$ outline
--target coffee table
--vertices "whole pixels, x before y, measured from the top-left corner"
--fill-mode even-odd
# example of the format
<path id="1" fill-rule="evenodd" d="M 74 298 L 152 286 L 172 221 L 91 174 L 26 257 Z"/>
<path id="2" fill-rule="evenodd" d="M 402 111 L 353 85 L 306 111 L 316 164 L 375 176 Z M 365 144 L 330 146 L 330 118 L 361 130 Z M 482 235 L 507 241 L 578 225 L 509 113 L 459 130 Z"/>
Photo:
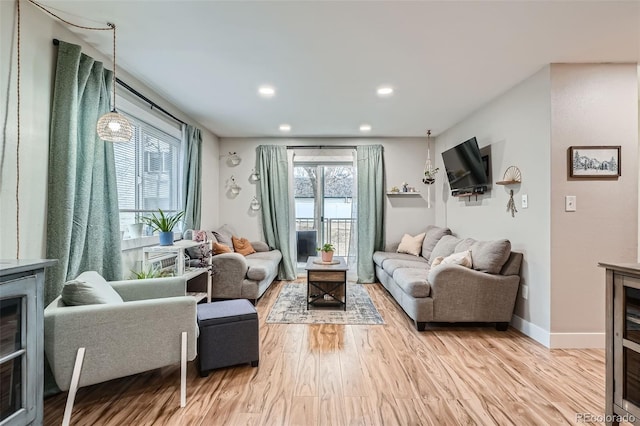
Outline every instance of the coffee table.
<path id="1" fill-rule="evenodd" d="M 345 259 L 342 257 L 334 256 L 335 264 L 317 264 L 322 261 L 320 257 L 313 256 L 308 258 L 305 268 L 307 271 L 307 309 L 314 307 L 327 307 L 331 308 L 336 307 L 346 310 L 346 273 L 348 268 Z"/>

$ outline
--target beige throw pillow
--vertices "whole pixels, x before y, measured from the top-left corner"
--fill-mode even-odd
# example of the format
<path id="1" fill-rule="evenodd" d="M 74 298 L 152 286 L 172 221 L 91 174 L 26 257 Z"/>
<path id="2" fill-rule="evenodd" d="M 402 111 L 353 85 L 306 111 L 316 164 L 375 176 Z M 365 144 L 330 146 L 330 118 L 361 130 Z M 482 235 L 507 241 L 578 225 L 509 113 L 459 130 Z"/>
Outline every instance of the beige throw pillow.
<path id="1" fill-rule="evenodd" d="M 398 253 L 405 253 L 417 256 L 421 255 L 422 245 L 425 235 L 425 233 L 422 233 L 415 236 L 412 236 L 408 234 L 404 234 L 400 243 L 397 250 Z"/>
<path id="2" fill-rule="evenodd" d="M 470 268 L 473 266 L 471 251 L 467 250 L 462 252 L 452 254 L 446 257 L 440 256 L 435 258 L 432 263 L 431 268 L 435 267 L 439 265 L 454 264 Z"/>

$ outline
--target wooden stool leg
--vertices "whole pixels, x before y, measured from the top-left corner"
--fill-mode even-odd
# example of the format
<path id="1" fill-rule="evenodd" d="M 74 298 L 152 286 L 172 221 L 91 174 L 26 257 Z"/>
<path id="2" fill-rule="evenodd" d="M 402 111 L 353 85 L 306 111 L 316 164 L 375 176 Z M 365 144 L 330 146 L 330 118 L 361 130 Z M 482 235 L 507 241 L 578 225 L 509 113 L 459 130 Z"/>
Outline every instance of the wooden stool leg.
<path id="1" fill-rule="evenodd" d="M 85 351 L 85 347 L 78 348 L 76 359 L 74 365 L 70 387 L 68 395 L 65 409 L 63 417 L 62 426 L 67 426 L 70 424 L 70 420 L 73 408 L 74 402 L 78 387 L 79 380 L 83 362 Z"/>

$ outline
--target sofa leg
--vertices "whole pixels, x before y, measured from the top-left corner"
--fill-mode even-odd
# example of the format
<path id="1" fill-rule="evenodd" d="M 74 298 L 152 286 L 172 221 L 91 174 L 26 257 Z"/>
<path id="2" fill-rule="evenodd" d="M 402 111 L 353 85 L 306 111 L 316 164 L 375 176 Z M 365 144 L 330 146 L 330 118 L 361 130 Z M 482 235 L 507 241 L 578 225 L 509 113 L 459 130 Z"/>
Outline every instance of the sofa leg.
<path id="1" fill-rule="evenodd" d="M 496 330 L 501 331 L 507 331 L 509 324 L 509 322 L 497 322 L 496 325 Z"/>
<path id="2" fill-rule="evenodd" d="M 251 367 L 258 367 L 259 363 L 259 361 L 257 360 L 253 361 L 251 361 Z"/>
<path id="3" fill-rule="evenodd" d="M 418 322 L 416 321 L 415 323 L 417 331 L 424 331 L 426 328 L 426 322 Z"/>

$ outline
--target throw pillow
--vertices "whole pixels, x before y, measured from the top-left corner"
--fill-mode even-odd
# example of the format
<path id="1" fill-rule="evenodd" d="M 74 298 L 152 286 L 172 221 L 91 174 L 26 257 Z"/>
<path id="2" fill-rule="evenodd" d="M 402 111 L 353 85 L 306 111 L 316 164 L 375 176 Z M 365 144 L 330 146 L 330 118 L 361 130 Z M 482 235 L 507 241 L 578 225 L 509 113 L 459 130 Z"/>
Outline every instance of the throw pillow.
<path id="1" fill-rule="evenodd" d="M 229 246 L 218 242 L 214 242 L 216 243 L 213 243 L 213 255 L 217 255 L 225 253 L 229 253 L 233 252 Z"/>
<path id="2" fill-rule="evenodd" d="M 240 238 L 233 236 L 232 240 L 235 252 L 239 253 L 245 256 L 250 255 L 248 254 L 256 253 L 256 251 L 251 244 L 246 238 Z"/>
<path id="3" fill-rule="evenodd" d="M 429 260 L 429 261 L 433 267 L 433 262 L 438 256 L 443 258 L 455 252 L 456 252 L 455 247 L 461 240 L 451 235 L 444 235 L 438 242 L 432 251 Z"/>
<path id="4" fill-rule="evenodd" d="M 98 304 L 119 304 L 124 303 L 122 298 L 107 282 L 97 271 L 86 271 L 78 276 L 75 280 L 67 281 L 64 285 L 61 294 L 63 302 L 67 305 L 72 306 Z"/>
<path id="5" fill-rule="evenodd" d="M 421 252 L 422 246 L 423 241 L 426 233 L 422 233 L 415 236 L 412 236 L 408 234 L 404 234 L 400 243 L 397 250 L 398 253 L 405 253 L 410 254 L 415 256 L 419 256 Z"/>
<path id="6" fill-rule="evenodd" d="M 468 268 L 472 267 L 473 263 L 471 255 L 471 251 L 467 250 L 462 252 L 452 254 L 446 257 L 440 256 L 434 259 L 431 266 L 434 267 L 441 265 L 453 264 L 463 266 Z"/>
<path id="7" fill-rule="evenodd" d="M 510 240 L 502 239 L 504 240 L 488 241 L 476 241 L 470 248 L 474 255 L 474 269 L 492 274 L 499 274 L 503 266 L 510 256 L 511 248 Z"/>
<path id="8" fill-rule="evenodd" d="M 233 252 L 233 248 L 232 235 L 228 235 L 225 232 L 213 231 L 213 233 L 217 241 L 218 242 L 222 244 L 227 246 Z"/>
<path id="9" fill-rule="evenodd" d="M 441 238 L 446 235 L 451 235 L 451 232 L 449 228 L 443 228 L 431 225 L 426 228 L 425 237 L 422 245 L 421 256 L 425 258 L 425 259 L 429 259 L 434 248 Z"/>

